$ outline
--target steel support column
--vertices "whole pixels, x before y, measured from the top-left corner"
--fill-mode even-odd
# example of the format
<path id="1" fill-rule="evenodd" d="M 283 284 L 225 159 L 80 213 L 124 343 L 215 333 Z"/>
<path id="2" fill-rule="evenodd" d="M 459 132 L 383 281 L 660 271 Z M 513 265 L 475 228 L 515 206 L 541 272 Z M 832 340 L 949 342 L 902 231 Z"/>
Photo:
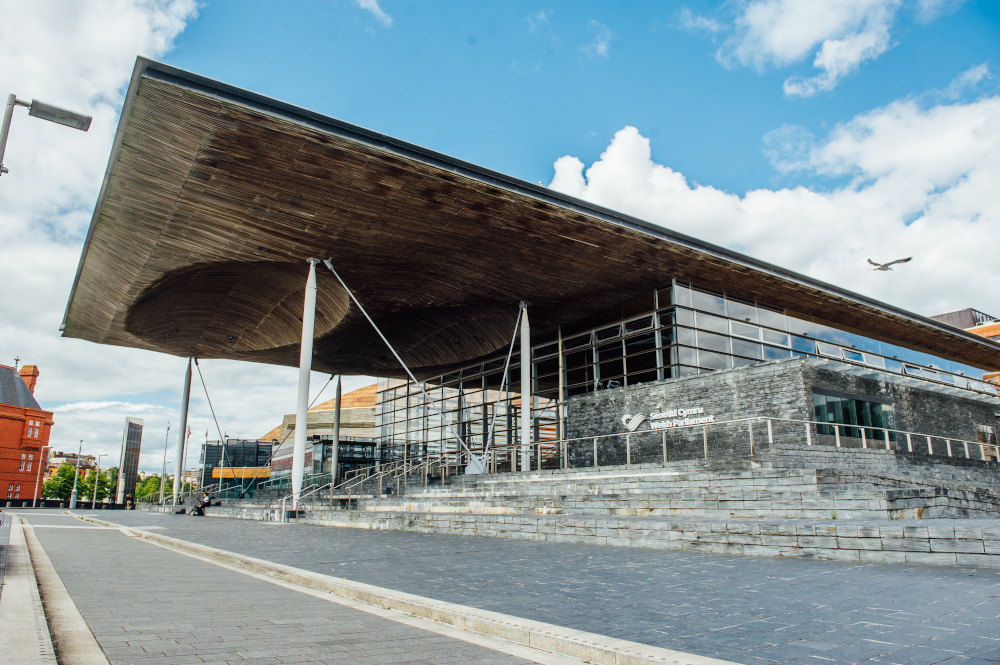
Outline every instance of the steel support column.
<path id="1" fill-rule="evenodd" d="M 341 412 L 341 400 L 342 392 L 341 375 L 338 375 L 337 381 L 335 401 L 334 424 L 331 458 L 331 484 L 336 485 L 337 472 L 339 461 L 339 443 Z"/>
<path id="2" fill-rule="evenodd" d="M 182 393 L 180 424 L 175 462 L 175 476 L 172 495 L 173 505 L 177 505 L 178 497 L 182 490 L 181 480 L 183 473 L 184 448 L 186 440 L 187 421 L 192 375 L 192 359 L 189 357 L 186 369 Z M 119 493 L 119 503 L 123 502 L 124 486 L 123 470 L 120 470 Z"/>
<path id="3" fill-rule="evenodd" d="M 523 305 L 520 332 L 521 368 L 520 366 L 521 395 L 521 470 L 530 470 L 530 452 L 532 428 L 532 418 L 531 407 L 532 403 L 531 376 L 531 356 L 530 329 L 527 306 Z"/>
<path id="4" fill-rule="evenodd" d="M 304 298 L 300 352 L 300 359 L 294 442 L 292 461 L 293 510 L 297 508 L 298 500 L 302 488 L 305 459 L 308 419 L 308 406 L 316 304 L 317 291 L 315 268 L 320 259 L 308 259 L 309 268 Z"/>

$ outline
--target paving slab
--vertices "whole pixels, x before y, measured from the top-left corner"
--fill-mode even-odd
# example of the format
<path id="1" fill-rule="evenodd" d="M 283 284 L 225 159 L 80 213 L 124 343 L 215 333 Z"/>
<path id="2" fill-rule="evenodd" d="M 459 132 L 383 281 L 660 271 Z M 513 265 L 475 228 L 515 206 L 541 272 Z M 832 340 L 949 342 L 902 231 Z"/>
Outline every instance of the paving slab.
<path id="1" fill-rule="evenodd" d="M 74 528 L 82 523 L 70 516 L 39 513 L 23 513 L 59 576 L 112 665 L 177 665 L 185 663 L 269 664 L 292 663 L 417 663 L 421 665 L 468 662 L 496 665 L 519 665 L 537 662 L 387 619 L 184 555 L 129 536 L 116 529 Z"/>
<path id="2" fill-rule="evenodd" d="M 959 655 L 1000 644 L 1000 571 L 966 566 L 944 568 L 913 565 L 736 556 L 498 539 L 469 536 L 324 527 L 149 513 L 96 511 L 95 517 L 133 526 L 158 527 L 157 533 L 290 566 L 414 594 L 674 650 L 745 663 L 810 661 L 863 662 L 919 645 Z M 931 651 L 913 651 L 906 654 L 934 655 Z"/>

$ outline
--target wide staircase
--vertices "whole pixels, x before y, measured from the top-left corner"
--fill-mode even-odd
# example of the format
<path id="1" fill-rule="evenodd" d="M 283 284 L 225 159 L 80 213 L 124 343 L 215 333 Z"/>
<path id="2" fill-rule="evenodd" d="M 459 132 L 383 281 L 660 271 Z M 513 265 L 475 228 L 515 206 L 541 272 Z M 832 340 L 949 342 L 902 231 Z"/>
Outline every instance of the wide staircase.
<path id="1" fill-rule="evenodd" d="M 372 492 L 360 493 L 348 504 L 339 496 L 335 506 L 373 512 L 508 514 L 608 516 L 674 517 L 719 519 L 744 518 L 880 520 L 916 518 L 1000 517 L 1000 475 L 990 483 L 990 469 L 935 464 L 933 459 L 922 465 L 901 466 L 884 451 L 826 450 L 815 447 L 783 446 L 765 450 L 752 458 L 720 458 L 671 462 L 665 465 L 637 465 L 448 477 L 444 483 L 427 485 L 419 474 L 402 478 L 382 495 Z"/>
<path id="2" fill-rule="evenodd" d="M 294 520 L 331 526 L 401 530 L 721 553 L 918 563 L 1000 566 L 1000 476 L 997 463 L 902 454 L 893 451 L 779 444 L 748 457 L 728 456 L 654 464 L 612 466 L 431 478 L 425 473 L 401 475 L 380 487 L 359 484 L 350 495 L 334 493 L 300 505 Z M 222 507 L 209 509 L 211 515 L 271 520 L 289 519 L 267 497 L 259 496 L 252 502 L 225 502 Z"/>

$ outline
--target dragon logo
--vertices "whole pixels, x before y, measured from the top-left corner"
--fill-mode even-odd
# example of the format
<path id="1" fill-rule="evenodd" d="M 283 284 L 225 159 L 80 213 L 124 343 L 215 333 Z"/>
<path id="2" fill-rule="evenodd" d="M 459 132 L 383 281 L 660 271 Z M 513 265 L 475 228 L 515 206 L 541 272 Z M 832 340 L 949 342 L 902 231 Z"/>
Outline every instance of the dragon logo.
<path id="1" fill-rule="evenodd" d="M 629 414 L 625 414 L 621 419 L 624 426 L 631 432 L 636 431 L 641 424 L 646 420 L 645 416 L 641 414 L 633 415 Z"/>

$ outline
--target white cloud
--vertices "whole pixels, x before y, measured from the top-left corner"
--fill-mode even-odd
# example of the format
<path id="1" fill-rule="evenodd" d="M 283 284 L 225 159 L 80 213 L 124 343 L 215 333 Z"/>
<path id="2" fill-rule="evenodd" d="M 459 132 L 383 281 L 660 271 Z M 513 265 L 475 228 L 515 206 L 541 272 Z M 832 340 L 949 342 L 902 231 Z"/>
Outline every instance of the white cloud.
<path id="1" fill-rule="evenodd" d="M 11 171 L 0 179 L 0 363 L 13 365 L 15 355 L 41 369 L 36 395 L 43 408 L 55 411 L 51 442 L 58 449 L 75 451 L 83 438 L 85 453 L 105 453 L 117 465 L 125 416 L 145 418 L 144 445 L 140 463 L 146 470 L 160 470 L 166 422 L 173 422 L 171 447 L 176 440 L 180 394 L 185 360 L 176 357 L 61 338 L 58 331 L 108 157 L 126 89 L 137 54 L 157 58 L 167 53 L 197 12 L 194 0 L 110 0 L 98 3 L 38 2 L 5 4 L 0 29 L 0 47 L 5 57 L 0 73 L 0 90 L 28 99 L 37 98 L 95 116 L 90 131 L 84 133 L 28 117 L 24 108 L 15 109 L 4 162 Z M 297 369 L 226 361 L 202 361 L 202 366 L 222 428 L 231 435 L 258 437 L 280 423 L 285 412 L 294 411 Z M 207 428 L 217 438 L 197 372 L 194 377 L 190 419 L 195 444 L 202 442 Z M 345 379 L 345 391 L 370 383 L 368 376 Z M 313 373 L 313 395 L 328 377 Z M 195 464 L 197 450 L 188 458 Z"/>
<path id="2" fill-rule="evenodd" d="M 550 187 L 693 236 L 698 237 L 926 315 L 970 307 L 1000 314 L 1000 291 L 984 287 L 1000 280 L 1000 265 L 991 259 L 1000 251 L 1000 195 L 995 185 L 1000 177 L 1000 97 L 994 96 L 970 103 L 922 107 L 914 100 L 899 101 L 856 117 L 817 141 L 801 130 L 785 131 L 769 144 L 777 162 L 787 170 L 803 169 L 812 174 L 850 179 L 848 184 L 823 192 L 801 187 L 750 191 L 743 197 L 708 186 L 691 186 L 682 174 L 651 160 L 649 142 L 630 126 L 618 132 L 598 161 L 585 171 L 581 161 L 566 155 L 555 162 L 555 174 Z M 868 271 L 865 260 L 885 261 L 913 255 L 914 261 L 891 275 Z M 780 154 L 786 144 L 794 149 L 790 156 Z"/>
<path id="3" fill-rule="evenodd" d="M 539 28 L 549 23 L 549 17 L 554 12 L 541 9 L 536 12 L 526 17 L 525 20 L 529 25 L 528 32 L 533 35 Z"/>
<path id="4" fill-rule="evenodd" d="M 946 89 L 941 92 L 942 96 L 951 99 L 958 99 L 965 90 L 976 87 L 981 81 L 992 77 L 987 63 L 983 63 L 967 70 L 954 79 Z"/>
<path id="5" fill-rule="evenodd" d="M 678 15 L 679 26 L 683 29 L 693 32 L 702 31 L 712 33 L 720 32 L 725 29 L 725 25 L 720 21 L 700 15 L 695 14 L 687 7 L 683 7 L 680 11 Z"/>
<path id="6" fill-rule="evenodd" d="M 917 16 L 920 21 L 926 23 L 932 21 L 942 15 L 956 10 L 968 0 L 917 0 Z"/>
<path id="7" fill-rule="evenodd" d="M 802 60 L 819 45 L 813 64 L 822 72 L 811 78 L 793 77 L 785 81 L 784 92 L 791 96 L 807 96 L 832 89 L 840 79 L 857 69 L 860 64 L 883 53 L 890 45 L 889 31 L 902 0 L 827 0 L 821 3 L 810 0 L 755 0 L 745 4 L 734 22 L 734 32 L 717 53 L 719 60 L 725 64 L 737 63 L 763 70 L 767 65 L 785 66 Z"/>
<path id="8" fill-rule="evenodd" d="M 360 8 L 370 12 L 376 19 L 386 27 L 390 27 L 393 23 L 393 18 L 381 8 L 377 0 L 356 0 L 357 4 Z"/>
<path id="9" fill-rule="evenodd" d="M 594 41 L 581 47 L 582 51 L 590 57 L 597 57 L 609 58 L 610 54 L 611 42 L 615 35 L 605 26 L 595 20 L 590 20 L 587 25 L 595 32 Z"/>
<path id="10" fill-rule="evenodd" d="M 715 18 L 696 14 L 686 7 L 678 10 L 676 26 L 691 32 L 706 32 L 716 36 L 726 36 L 715 57 L 725 67 L 744 66 L 763 72 L 772 67 L 782 68 L 801 63 L 811 56 L 813 66 L 818 72 L 811 76 L 792 75 L 784 82 L 783 89 L 787 96 L 807 97 L 832 90 L 844 78 L 887 51 L 893 45 L 892 30 L 902 7 L 908 7 L 914 11 L 919 21 L 926 23 L 962 5 L 966 0 L 738 0 L 724 5 Z"/>

